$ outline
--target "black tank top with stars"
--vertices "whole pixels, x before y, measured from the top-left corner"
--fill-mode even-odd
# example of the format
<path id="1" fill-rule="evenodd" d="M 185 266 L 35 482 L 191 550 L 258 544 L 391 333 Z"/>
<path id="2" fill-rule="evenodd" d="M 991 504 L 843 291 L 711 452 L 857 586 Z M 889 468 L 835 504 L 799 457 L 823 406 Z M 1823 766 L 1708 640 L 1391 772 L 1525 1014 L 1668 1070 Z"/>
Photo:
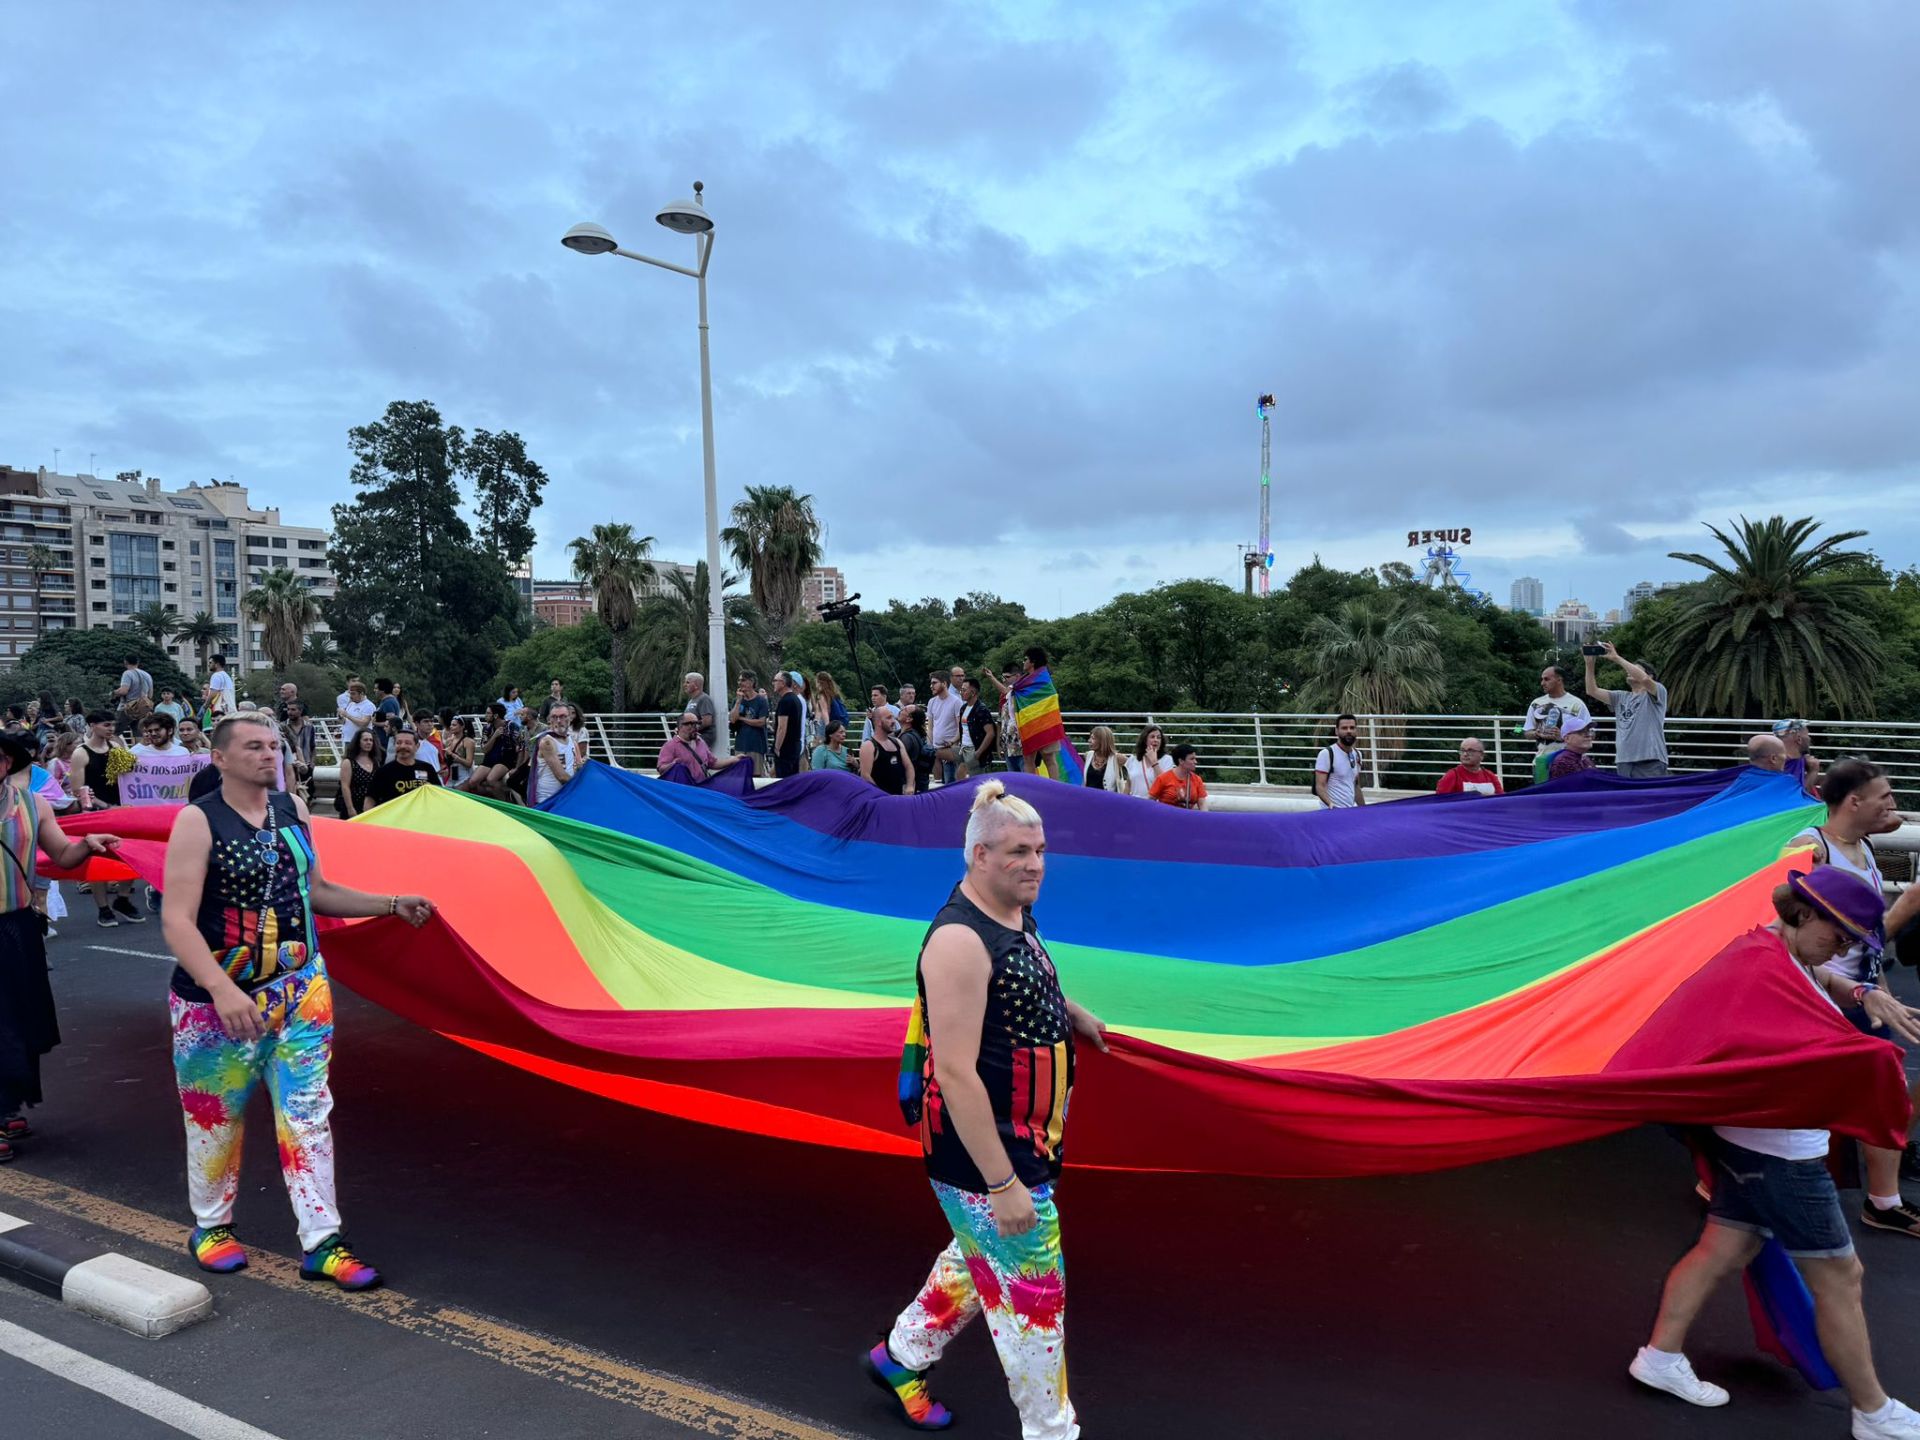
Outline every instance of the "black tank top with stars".
<path id="1" fill-rule="evenodd" d="M 957 886 L 927 932 L 927 940 L 943 925 L 962 924 L 979 936 L 993 964 L 976 1069 L 986 1089 L 999 1133 L 1013 1170 L 1029 1188 L 1058 1180 L 1068 1105 L 1075 1069 L 1074 1039 L 1065 1000 L 1051 958 L 1040 941 L 1030 911 L 1024 918 L 1024 930 L 1014 931 L 991 919 Z M 925 1097 L 920 1126 L 925 1165 L 932 1179 L 978 1194 L 1005 1177 L 1004 1173 L 983 1178 L 947 1116 L 935 1074 L 931 1038 L 925 1061 Z M 924 979 L 915 971 L 922 1006 L 927 1005 Z M 934 1018 L 928 1010 L 928 1033 L 932 1034 Z"/>

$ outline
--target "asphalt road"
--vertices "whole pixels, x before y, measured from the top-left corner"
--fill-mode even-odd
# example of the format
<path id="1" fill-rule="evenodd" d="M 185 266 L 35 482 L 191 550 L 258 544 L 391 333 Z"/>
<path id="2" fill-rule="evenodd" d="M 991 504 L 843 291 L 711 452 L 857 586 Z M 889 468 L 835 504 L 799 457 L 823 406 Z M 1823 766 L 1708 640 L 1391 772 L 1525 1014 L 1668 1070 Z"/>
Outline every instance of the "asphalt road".
<path id="1" fill-rule="evenodd" d="M 779 1435 L 779 1415 L 798 1417 L 787 1434 L 900 1435 L 855 1363 L 914 1290 L 946 1236 L 916 1166 L 732 1134 L 633 1111 L 500 1066 L 345 995 L 334 1074 L 342 1201 L 352 1239 L 420 1315 L 467 1313 L 600 1358 L 581 1365 L 488 1345 L 258 1278 L 215 1279 L 217 1319 L 160 1343 L 131 1341 L 19 1293 L 0 1292 L 0 1319 L 62 1326 L 58 1336 L 282 1436 Z M 1665 1437 L 1845 1434 L 1844 1408 L 1756 1353 L 1737 1286 L 1716 1298 L 1689 1348 L 1699 1372 L 1733 1389 L 1734 1406 L 1710 1415 L 1640 1389 L 1624 1375 L 1668 1266 L 1693 1240 L 1701 1219 L 1684 1154 L 1664 1134 L 1648 1131 L 1452 1174 L 1365 1181 L 1280 1182 L 1070 1172 L 1062 1187 L 1075 1398 L 1089 1440 L 1210 1436 Z M 6 1184 L 61 1185 L 185 1227 L 180 1126 L 171 1079 L 157 925 L 106 931 L 69 921 L 52 950 L 66 1042 L 49 1060 L 49 1103 L 33 1115 L 43 1137 L 0 1177 L 0 1210 L 27 1208 Z M 1920 1243 L 1867 1232 L 1868 1306 L 1884 1378 L 1895 1395 L 1920 1400 Z M 957 1341 L 935 1387 L 971 1436 L 1014 1437 L 1018 1431 L 985 1335 Z M 141 1436 L 144 1429 L 96 1429 L 94 1401 L 65 1413 L 60 1381 L 0 1359 L 3 1435 Z M 263 1105 L 248 1154 L 237 1225 L 256 1249 L 296 1253 Z M 740 1422 L 672 1390 L 675 1376 L 777 1417 Z M 186 1259 L 138 1237 L 117 1248 L 182 1269 Z M 69 1225 L 111 1235 L 99 1209 L 69 1208 Z"/>

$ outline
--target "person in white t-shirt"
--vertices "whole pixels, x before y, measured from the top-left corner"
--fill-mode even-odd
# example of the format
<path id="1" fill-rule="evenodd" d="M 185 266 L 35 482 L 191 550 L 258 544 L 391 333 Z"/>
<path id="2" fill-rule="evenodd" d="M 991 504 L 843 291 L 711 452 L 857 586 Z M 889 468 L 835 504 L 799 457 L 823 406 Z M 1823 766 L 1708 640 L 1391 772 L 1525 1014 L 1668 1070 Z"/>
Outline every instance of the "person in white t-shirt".
<path id="1" fill-rule="evenodd" d="M 1629 1365 L 1629 1373 L 1642 1384 L 1703 1407 L 1723 1406 L 1731 1399 L 1726 1389 L 1698 1378 L 1683 1352 L 1689 1328 L 1714 1291 L 1754 1259 L 1768 1238 L 1778 1239 L 1812 1292 L 1820 1346 L 1852 1403 L 1851 1434 L 1857 1440 L 1920 1440 L 1920 1414 L 1888 1396 L 1876 1375 L 1861 1297 L 1861 1267 L 1833 1179 L 1825 1163 L 1830 1141 L 1827 1129 L 1715 1126 L 1706 1143 L 1712 1178 L 1710 1209 L 1700 1240 L 1668 1275 L 1651 1336 Z M 1879 950 L 1882 898 L 1868 883 L 1830 866 L 1792 875 L 1772 893 L 1777 922 L 1735 938 L 1722 954 L 1761 984 L 1772 984 L 1771 972 L 1788 967 L 1834 1007 L 1864 1008 L 1872 1023 L 1920 1040 L 1920 1014 L 1877 987 L 1854 984 L 1826 967 L 1836 953 L 1859 941 Z M 1789 1070 L 1775 1083 L 1771 1100 L 1783 1108 L 1810 1108 Z M 1763 1106 L 1757 1095 L 1746 1100 L 1749 1108 Z"/>
<path id="2" fill-rule="evenodd" d="M 131 752 L 136 756 L 185 756 L 192 753 L 177 741 L 175 719 L 169 714 L 156 710 L 145 717 L 140 726 L 141 742 L 133 746 Z"/>
<path id="3" fill-rule="evenodd" d="M 1524 737 L 1536 741 L 1538 755 L 1546 755 L 1560 747 L 1562 739 L 1562 728 L 1566 721 L 1575 718 L 1591 719 L 1590 710 L 1582 699 L 1568 690 L 1565 676 L 1558 666 L 1548 664 L 1541 673 L 1542 694 L 1529 705 L 1523 730 Z"/>
<path id="4" fill-rule="evenodd" d="M 1364 752 L 1357 747 L 1357 718 L 1351 714 L 1341 714 L 1336 721 L 1334 743 L 1323 748 L 1316 758 L 1314 786 L 1317 797 L 1326 808 L 1355 808 L 1366 804 L 1361 774 L 1365 761 Z"/>
<path id="5" fill-rule="evenodd" d="M 231 676 L 226 669 L 225 655 L 216 654 L 211 657 L 211 672 L 203 692 L 210 725 L 218 723 L 219 719 L 235 712 L 234 684 Z"/>
<path id="6" fill-rule="evenodd" d="M 347 688 L 337 699 L 336 713 L 341 722 L 341 751 L 347 752 L 360 731 L 368 728 L 375 713 L 375 705 L 368 697 L 364 681 L 358 675 L 348 678 Z"/>

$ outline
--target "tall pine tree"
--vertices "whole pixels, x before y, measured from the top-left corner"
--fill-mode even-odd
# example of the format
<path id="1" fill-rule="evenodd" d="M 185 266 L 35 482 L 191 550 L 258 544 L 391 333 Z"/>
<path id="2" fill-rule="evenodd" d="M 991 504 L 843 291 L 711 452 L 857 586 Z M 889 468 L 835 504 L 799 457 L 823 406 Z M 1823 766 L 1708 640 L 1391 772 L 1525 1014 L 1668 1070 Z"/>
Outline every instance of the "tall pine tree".
<path id="1" fill-rule="evenodd" d="M 531 516 L 540 503 L 548 478 L 543 469 L 528 456 L 523 438 L 511 431 L 495 432 L 477 429 L 464 445 L 459 462 L 460 472 L 473 486 L 473 500 L 480 542 L 490 553 L 511 568 L 530 556 L 536 538 Z"/>
<path id="2" fill-rule="evenodd" d="M 392 402 L 380 420 L 349 431 L 355 499 L 334 507 L 333 565 L 339 580 L 337 595 L 326 604 L 328 622 L 343 652 L 368 664 L 387 662 L 393 669 L 419 677 L 437 703 L 469 703 L 485 699 L 499 649 L 522 638 L 527 626 L 505 565 L 496 557 L 476 549 L 471 528 L 460 512 L 454 478 L 460 471 L 467 441 L 459 427 L 448 427 L 430 401 Z"/>

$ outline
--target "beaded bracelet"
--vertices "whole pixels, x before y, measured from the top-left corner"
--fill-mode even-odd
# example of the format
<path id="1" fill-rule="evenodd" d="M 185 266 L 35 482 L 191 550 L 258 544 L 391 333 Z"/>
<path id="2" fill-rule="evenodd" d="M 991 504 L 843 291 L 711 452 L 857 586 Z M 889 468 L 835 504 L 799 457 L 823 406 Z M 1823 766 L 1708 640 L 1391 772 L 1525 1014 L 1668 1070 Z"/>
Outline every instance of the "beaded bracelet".
<path id="1" fill-rule="evenodd" d="M 397 914 L 397 906 L 398 896 L 397 894 L 389 896 L 389 915 L 393 915 Z"/>
<path id="2" fill-rule="evenodd" d="M 1018 1174 L 1014 1171 L 1003 1182 L 988 1185 L 986 1194 L 995 1195 L 1009 1191 L 1018 1181 Z"/>

